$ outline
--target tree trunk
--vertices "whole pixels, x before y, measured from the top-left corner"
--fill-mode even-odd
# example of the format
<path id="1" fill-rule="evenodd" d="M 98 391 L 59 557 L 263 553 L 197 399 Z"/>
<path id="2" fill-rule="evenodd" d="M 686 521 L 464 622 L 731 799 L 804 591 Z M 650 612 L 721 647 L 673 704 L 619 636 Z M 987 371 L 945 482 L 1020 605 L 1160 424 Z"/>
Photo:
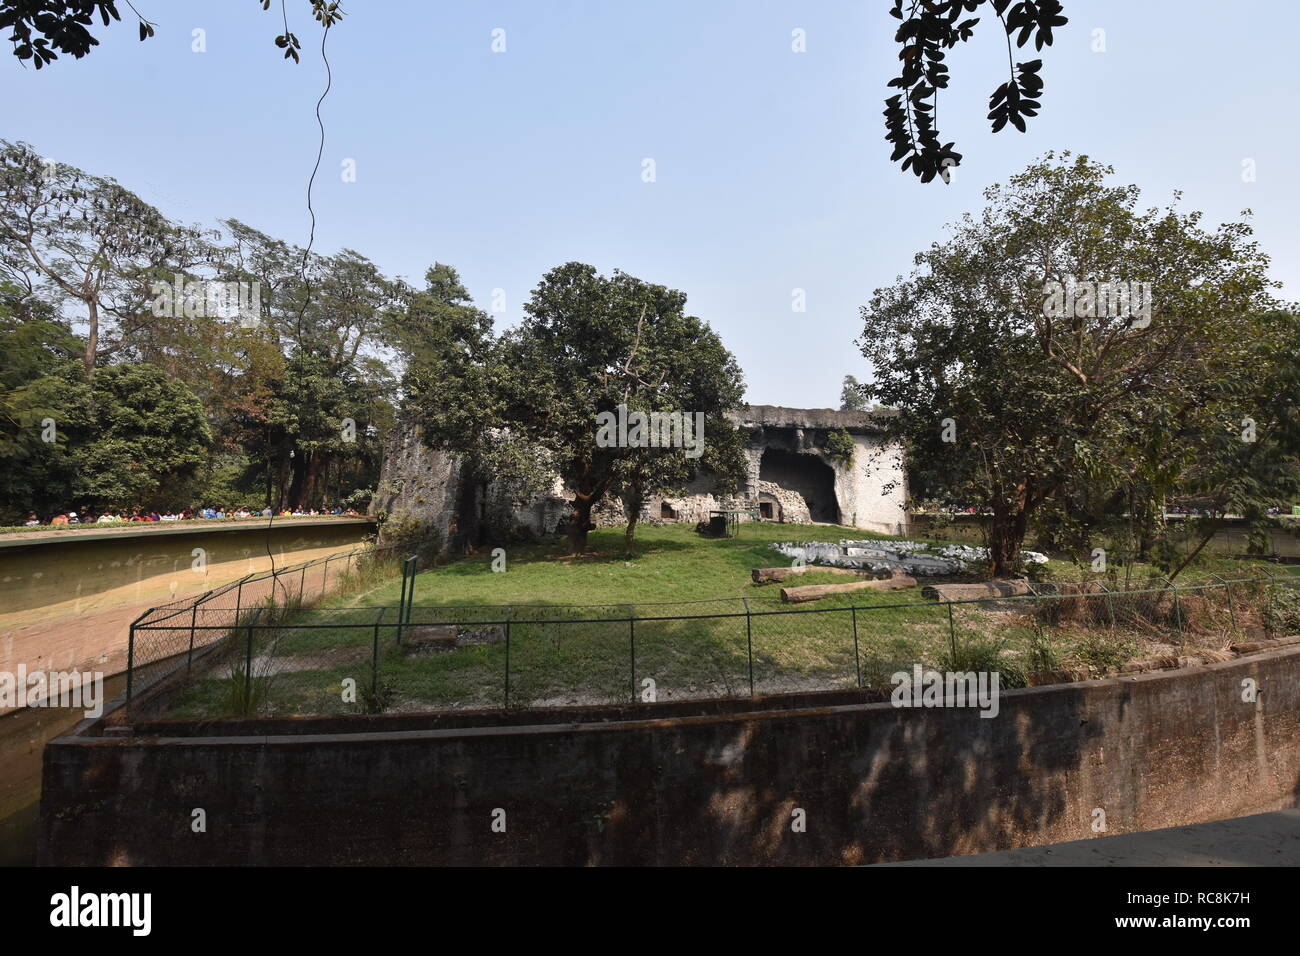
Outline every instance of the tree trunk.
<path id="1" fill-rule="evenodd" d="M 87 302 L 88 310 L 88 327 L 87 343 L 83 358 L 86 381 L 89 382 L 93 379 L 96 365 L 96 359 L 99 337 L 99 321 L 97 303 L 92 300 Z"/>
<path id="2" fill-rule="evenodd" d="M 1005 578 L 1015 572 L 1020 562 L 1020 551 L 1027 531 L 1028 513 L 1022 509 L 1012 512 L 995 509 L 989 525 L 988 536 L 988 546 L 990 561 L 990 576 L 995 579 Z"/>
<path id="3" fill-rule="evenodd" d="M 483 479 L 475 462 L 465 459 L 461 466 L 456 508 L 457 519 L 454 540 L 448 542 L 448 547 L 467 554 L 473 553 L 475 546 L 482 541 L 482 524 L 479 507 L 482 494 Z"/>
<path id="4" fill-rule="evenodd" d="M 292 474 L 288 495 L 290 509 L 296 510 L 301 507 L 302 498 L 305 486 L 306 468 L 305 460 L 303 454 L 296 454 L 291 460 L 292 464 L 291 468 Z"/>
<path id="5" fill-rule="evenodd" d="M 567 536 L 571 555 L 581 555 L 587 548 L 591 513 L 594 503 L 593 495 L 577 493 L 574 497 L 570 514 L 568 519 Z"/>
<path id="6" fill-rule="evenodd" d="M 318 490 L 322 466 L 325 464 L 323 451 L 312 452 L 308 462 L 304 493 L 304 505 L 308 507 L 315 507 L 316 503 L 319 498 Z"/>
<path id="7" fill-rule="evenodd" d="M 630 554 L 634 548 L 634 542 L 635 530 L 644 501 L 644 497 L 639 487 L 632 485 L 624 499 L 624 506 L 628 517 L 625 538 L 625 547 Z"/>

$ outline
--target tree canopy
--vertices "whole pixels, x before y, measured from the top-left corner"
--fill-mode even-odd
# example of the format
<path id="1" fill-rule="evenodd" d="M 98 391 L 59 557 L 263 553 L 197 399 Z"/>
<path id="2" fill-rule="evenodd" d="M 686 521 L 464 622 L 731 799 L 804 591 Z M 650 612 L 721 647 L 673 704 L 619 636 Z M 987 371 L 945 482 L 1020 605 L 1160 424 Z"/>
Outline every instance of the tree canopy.
<path id="1" fill-rule="evenodd" d="M 0 0 L 0 29 L 12 29 L 9 39 L 13 45 L 13 55 L 22 62 L 30 61 L 38 70 L 57 59 L 60 52 L 81 60 L 100 42 L 90 31 L 97 17 L 104 28 L 122 19 L 116 0 Z M 313 17 L 327 29 L 343 17 L 339 3 L 330 0 L 308 0 Z M 290 29 L 286 13 L 283 32 L 275 37 L 275 45 L 284 51 L 284 58 L 299 62 L 300 41 Z M 137 18 L 139 40 L 144 41 L 154 36 L 158 25 L 142 16 L 129 0 L 125 4 Z M 271 0 L 257 0 L 265 11 L 270 10 Z"/>
<path id="2" fill-rule="evenodd" d="M 680 484 L 707 461 L 727 476 L 739 467 L 735 431 L 723 413 L 740 405 L 745 387 L 738 364 L 709 325 L 685 312 L 686 294 L 619 272 L 603 277 L 590 265 L 572 262 L 547 272 L 525 305 L 526 318 L 502 338 L 501 387 L 504 398 L 501 425 L 549 452 L 574 497 L 567 528 L 571 552 L 585 550 L 592 508 L 613 490 L 627 491 L 638 503 L 647 494 Z M 629 422 L 633 413 L 691 416 L 681 424 L 693 427 L 698 414 L 704 426 L 699 457 L 691 458 L 686 448 L 598 442 L 598 417 L 621 414 Z"/>
<path id="3" fill-rule="evenodd" d="M 1162 209 L 1138 210 L 1138 188 L 1107 183 L 1114 171 L 1083 156 L 1048 156 L 985 194 L 988 204 L 980 217 L 965 216 L 948 239 L 917 255 L 913 275 L 877 292 L 861 311 L 865 329 L 859 343 L 875 374 L 862 393 L 904 412 L 894 425 L 908 441 L 914 494 L 984 507 L 991 513 L 989 535 L 994 574 L 1013 570 L 1030 521 L 1085 491 L 1095 499 L 1135 498 L 1119 510 L 1134 514 L 1162 488 L 1218 487 L 1247 462 L 1280 464 L 1295 448 L 1245 450 L 1240 435 L 1245 417 L 1259 422 L 1257 441 L 1281 441 L 1291 434 L 1262 388 L 1273 388 L 1287 374 L 1245 343 L 1285 341 L 1295 324 L 1263 318 L 1276 309 L 1266 264 L 1245 221 L 1204 230 L 1199 213 L 1180 212 L 1175 202 Z"/>

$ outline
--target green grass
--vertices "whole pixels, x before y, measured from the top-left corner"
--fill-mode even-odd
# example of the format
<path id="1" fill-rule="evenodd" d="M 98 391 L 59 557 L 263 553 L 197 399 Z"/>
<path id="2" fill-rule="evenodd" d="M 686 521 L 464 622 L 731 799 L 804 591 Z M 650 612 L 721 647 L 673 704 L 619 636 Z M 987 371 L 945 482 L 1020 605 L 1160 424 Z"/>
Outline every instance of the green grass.
<path id="1" fill-rule="evenodd" d="M 769 545 L 778 541 L 884 537 L 844 527 L 746 524 L 734 539 L 702 539 L 689 525 L 640 525 L 635 554 L 626 554 L 621 527 L 592 532 L 588 555 L 567 557 L 561 541 L 506 548 L 506 571 L 493 572 L 491 550 L 421 572 L 416 578 L 412 623 L 510 621 L 509 702 L 512 706 L 588 704 L 630 700 L 651 679 L 659 701 L 746 695 L 750 690 L 750 647 L 757 694 L 858 686 L 890 687 L 890 675 L 920 662 L 925 667 L 998 662 L 1008 674 L 1031 675 L 1050 663 L 1098 671 L 1138 652 L 1141 635 L 1077 616 L 1045 623 L 1029 601 L 954 607 L 952 632 L 946 606 L 922 600 L 919 591 L 859 592 L 803 605 L 782 605 L 779 584 L 753 585 L 750 570 L 790 564 Z M 254 674 L 266 678 L 270 713 L 342 713 L 366 709 L 365 691 L 371 687 L 377 606 L 391 606 L 378 627 L 380 689 L 396 711 L 505 705 L 506 644 L 487 643 L 413 655 L 397 644 L 396 619 L 401 580 L 391 577 L 301 615 L 256 641 Z M 173 709 L 174 716 L 210 716 L 228 711 L 239 695 L 228 686 L 242 671 L 215 665 L 189 687 Z M 1197 573 L 1244 577 L 1251 571 L 1244 563 L 1212 558 Z M 1067 562 L 1053 561 L 1040 572 L 1048 579 L 1076 580 L 1082 575 Z M 843 583 L 850 578 L 811 570 L 790 584 Z M 1214 608 L 1206 641 L 1219 641 L 1223 608 Z M 356 701 L 346 701 L 341 690 L 348 679 L 357 684 Z M 1149 569 L 1138 568 L 1134 580 L 1145 581 Z"/>

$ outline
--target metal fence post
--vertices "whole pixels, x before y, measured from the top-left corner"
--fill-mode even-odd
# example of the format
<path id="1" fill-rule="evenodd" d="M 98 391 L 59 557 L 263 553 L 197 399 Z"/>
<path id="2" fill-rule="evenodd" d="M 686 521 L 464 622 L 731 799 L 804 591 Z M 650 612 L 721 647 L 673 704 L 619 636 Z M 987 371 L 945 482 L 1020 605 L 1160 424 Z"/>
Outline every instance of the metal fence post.
<path id="1" fill-rule="evenodd" d="M 328 566 L 332 555 L 327 555 L 324 561 L 321 594 L 322 598 L 328 593 Z"/>
<path id="2" fill-rule="evenodd" d="M 298 598 L 300 604 L 305 603 L 305 579 L 308 567 L 311 562 L 306 562 L 303 567 Z"/>
<path id="3" fill-rule="evenodd" d="M 412 555 L 406 560 L 410 567 L 410 580 L 407 591 L 407 595 L 405 623 L 409 624 L 410 620 L 413 603 L 416 578 L 418 571 L 418 555 Z"/>
<path id="4" fill-rule="evenodd" d="M 857 685 L 860 690 L 862 687 L 862 679 L 859 646 L 859 641 L 856 617 L 856 606 L 851 604 L 852 626 L 855 656 L 855 665 Z"/>
<path id="5" fill-rule="evenodd" d="M 742 598 L 746 617 L 747 644 L 749 682 L 750 694 L 751 698 L 755 695 L 754 672 L 754 665 L 752 643 L 752 621 L 749 603 L 747 598 Z"/>
<path id="6" fill-rule="evenodd" d="M 1277 582 L 1276 577 L 1271 569 L 1265 566 L 1261 568 L 1268 576 L 1269 582 L 1269 596 L 1268 615 L 1266 625 L 1271 633 L 1271 625 L 1276 619 Z"/>
<path id="7" fill-rule="evenodd" d="M 245 707 L 251 715 L 251 706 L 252 702 L 251 691 L 252 663 L 254 632 L 254 626 L 260 615 L 260 607 L 250 621 L 247 632 L 245 687 Z"/>
<path id="8" fill-rule="evenodd" d="M 1230 619 L 1233 632 L 1237 632 L 1237 627 L 1234 604 L 1230 584 L 1227 580 L 1216 574 L 1210 576 L 1217 579 L 1224 585 L 1230 614 Z"/>
<path id="9" fill-rule="evenodd" d="M 372 705 L 378 706 L 379 680 L 379 657 L 380 625 L 385 609 L 381 608 L 375 622 L 373 636 L 372 659 Z"/>
<path id="10" fill-rule="evenodd" d="M 951 665 L 955 670 L 957 667 L 957 651 L 955 633 L 955 627 L 951 600 L 946 602 L 947 608 L 947 614 L 950 633 L 951 661 Z"/>
<path id="11" fill-rule="evenodd" d="M 195 630 L 198 602 L 197 599 L 191 608 L 191 622 L 189 640 L 189 645 L 187 655 L 187 673 L 191 672 L 192 664 L 192 659 L 195 636 Z"/>
<path id="12" fill-rule="evenodd" d="M 1106 596 L 1106 601 L 1111 630 L 1114 631 L 1116 624 L 1116 620 L 1113 602 L 1112 590 L 1106 585 L 1104 581 L 1098 580 L 1097 583 L 1103 590 Z"/>
<path id="13" fill-rule="evenodd" d="M 630 654 L 630 670 L 631 680 L 632 702 L 636 704 L 637 698 L 636 675 L 635 640 L 635 619 L 633 606 L 630 610 L 628 622 L 629 628 Z"/>
<path id="14" fill-rule="evenodd" d="M 504 694 L 504 707 L 508 710 L 510 703 L 510 666 L 511 644 L 511 628 L 512 608 L 507 608 L 505 624 L 505 671 Z"/>
<path id="15" fill-rule="evenodd" d="M 1166 577 L 1161 577 L 1173 592 L 1173 600 L 1175 612 L 1177 630 L 1181 638 L 1184 633 L 1177 587 L 1171 580 Z"/>
<path id="16" fill-rule="evenodd" d="M 129 629 L 127 675 L 126 690 L 126 698 L 128 705 L 131 703 L 133 691 L 134 665 L 136 632 L 136 628 L 139 618 L 137 621 L 133 621 Z"/>

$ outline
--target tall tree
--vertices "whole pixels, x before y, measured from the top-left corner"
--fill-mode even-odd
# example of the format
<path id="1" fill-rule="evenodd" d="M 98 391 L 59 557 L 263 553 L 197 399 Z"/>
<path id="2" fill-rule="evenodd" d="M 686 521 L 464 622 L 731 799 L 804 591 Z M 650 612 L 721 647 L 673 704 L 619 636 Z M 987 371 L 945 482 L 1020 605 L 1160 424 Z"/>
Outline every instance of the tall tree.
<path id="1" fill-rule="evenodd" d="M 625 476 L 628 464 L 645 452 L 633 442 L 610 444 L 598 441 L 599 416 L 618 415 L 618 409 L 675 414 L 704 415 L 704 447 L 732 427 L 723 414 L 741 404 L 744 388 L 740 369 L 715 332 L 703 321 L 685 313 L 686 294 L 619 272 L 604 278 L 591 266 L 573 261 L 545 274 L 525 307 L 526 319 L 505 335 L 501 387 L 505 400 L 503 422 L 512 432 L 548 450 L 573 497 L 567 528 L 570 551 L 576 555 L 586 549 L 592 509 Z M 673 448 L 666 453 L 684 455 L 684 448 Z"/>
<path id="2" fill-rule="evenodd" d="M 853 375 L 846 375 L 843 380 L 840 409 L 848 411 L 864 411 L 870 409 L 870 402 L 862 395 L 862 386 Z"/>
<path id="3" fill-rule="evenodd" d="M 455 268 L 437 262 L 426 271 L 424 289 L 404 288 L 402 307 L 389 313 L 389 340 L 404 361 L 402 413 L 407 420 L 419 426 L 423 441 L 430 447 L 456 452 L 460 462 L 460 500 L 457 504 L 457 547 L 480 544 L 486 531 L 474 503 L 490 484 L 503 500 L 517 505 L 545 491 L 553 477 L 549 456 L 505 426 L 505 395 L 499 383 L 507 373 L 500 342 L 493 334 L 491 316 L 475 307 Z"/>
<path id="4" fill-rule="evenodd" d="M 864 331 L 859 342 L 876 375 L 863 394 L 904 412 L 895 425 L 908 441 L 914 458 L 957 500 L 982 504 L 990 513 L 989 544 L 994 575 L 1013 571 L 1030 521 L 1075 475 L 1104 475 L 1112 440 L 1125 422 L 1141 418 L 1155 401 L 1175 401 L 1198 380 L 1231 374 L 1227 356 L 1236 343 L 1255 334 L 1254 319 L 1271 305 L 1266 257 L 1258 250 L 1245 223 L 1227 224 L 1210 233 L 1199 227 L 1200 213 L 1183 214 L 1175 207 L 1137 211 L 1138 188 L 1106 183 L 1113 171 L 1087 159 L 1049 156 L 984 194 L 989 204 L 978 219 L 967 216 L 948 239 L 917 255 L 912 276 L 877 292 L 862 312 Z"/>
<path id="5" fill-rule="evenodd" d="M 43 286 L 53 300 L 72 307 L 87 330 L 83 360 L 86 379 L 92 378 L 97 364 L 116 353 L 152 321 L 155 302 L 154 283 L 168 281 L 204 258 L 206 247 L 198 231 L 175 226 L 152 207 L 113 180 L 90 175 L 74 167 L 42 159 L 30 146 L 0 140 L 0 266 L 6 277 L 30 290 Z"/>

